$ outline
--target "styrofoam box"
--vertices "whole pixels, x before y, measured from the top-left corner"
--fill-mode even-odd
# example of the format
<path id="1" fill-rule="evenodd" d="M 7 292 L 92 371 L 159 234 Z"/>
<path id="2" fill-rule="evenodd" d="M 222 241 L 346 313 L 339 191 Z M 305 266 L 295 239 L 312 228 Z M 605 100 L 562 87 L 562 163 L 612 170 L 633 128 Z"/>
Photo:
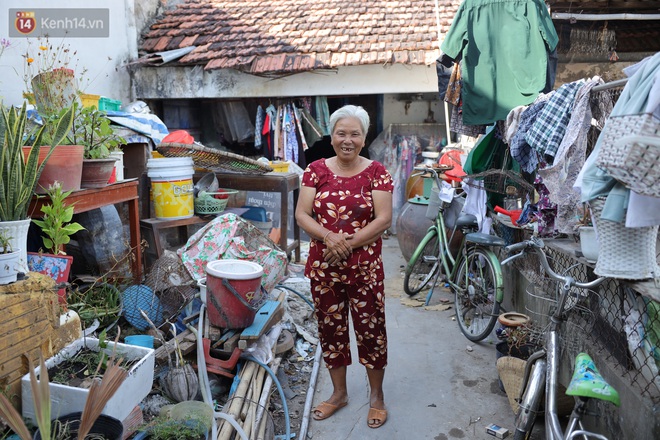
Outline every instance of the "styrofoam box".
<path id="1" fill-rule="evenodd" d="M 117 343 L 116 353 L 118 358 L 122 357 L 127 361 L 139 360 L 129 371 L 129 375 L 103 409 L 102 413 L 123 421 L 131 412 L 151 391 L 154 377 L 155 353 L 154 349 L 143 347 Z M 83 411 L 89 390 L 60 384 L 50 383 L 51 417 L 53 419 L 75 412 Z M 57 354 L 46 361 L 47 368 L 51 368 L 73 355 L 82 347 L 98 349 L 99 341 L 95 338 L 86 337 L 77 340 L 67 346 Z M 34 421 L 34 408 L 29 373 L 22 377 L 21 381 L 22 403 L 22 414 L 24 418 Z M 115 345 L 112 341 L 108 341 L 108 351 Z M 39 374 L 39 367 L 36 367 L 35 372 Z"/>

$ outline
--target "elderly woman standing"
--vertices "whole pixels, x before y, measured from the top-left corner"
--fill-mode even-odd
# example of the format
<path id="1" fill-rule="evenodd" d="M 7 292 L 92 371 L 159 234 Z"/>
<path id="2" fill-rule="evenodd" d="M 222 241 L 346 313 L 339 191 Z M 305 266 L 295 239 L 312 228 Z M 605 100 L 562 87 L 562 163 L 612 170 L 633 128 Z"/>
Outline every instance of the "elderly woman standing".
<path id="1" fill-rule="evenodd" d="M 370 408 L 367 418 L 368 427 L 375 428 L 382 426 L 387 418 L 382 387 L 387 359 L 387 340 L 385 324 L 382 248 L 381 234 L 391 226 L 393 180 L 382 164 L 359 155 L 364 146 L 370 118 L 362 107 L 347 105 L 334 112 L 330 118 L 331 142 L 337 156 L 312 162 L 304 173 L 296 211 L 296 219 L 299 225 L 311 238 L 309 255 L 305 268 L 305 274 L 310 280 L 324 361 L 328 367 L 333 387 L 332 396 L 313 409 L 314 420 L 326 419 L 348 404 L 347 367 L 351 362 L 348 314 L 350 310 L 358 348 L 359 360 L 366 368 L 370 389 Z"/>

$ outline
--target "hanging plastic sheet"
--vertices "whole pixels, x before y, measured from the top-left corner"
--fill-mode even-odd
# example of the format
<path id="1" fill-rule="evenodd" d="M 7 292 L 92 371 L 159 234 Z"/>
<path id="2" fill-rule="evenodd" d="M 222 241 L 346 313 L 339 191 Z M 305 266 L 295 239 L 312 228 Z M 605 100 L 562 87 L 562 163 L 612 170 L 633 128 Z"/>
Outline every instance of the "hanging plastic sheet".
<path id="1" fill-rule="evenodd" d="M 190 237 L 184 247 L 180 248 L 177 252 L 186 268 L 193 278 L 198 279 L 206 276 L 205 270 L 206 264 L 210 261 L 221 259 L 236 259 L 252 261 L 259 264 L 263 267 L 262 286 L 269 292 L 281 281 L 285 278 L 288 261 L 286 253 L 278 248 L 275 243 L 248 221 L 232 213 L 228 213 L 217 217 Z"/>

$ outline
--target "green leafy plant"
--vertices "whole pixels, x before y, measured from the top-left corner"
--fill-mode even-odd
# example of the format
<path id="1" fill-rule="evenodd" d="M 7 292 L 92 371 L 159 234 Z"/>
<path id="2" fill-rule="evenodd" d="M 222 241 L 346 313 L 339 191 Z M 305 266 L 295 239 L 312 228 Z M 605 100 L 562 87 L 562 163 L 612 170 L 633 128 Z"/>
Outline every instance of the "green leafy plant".
<path id="1" fill-rule="evenodd" d="M 28 219 L 28 207 L 40 176 L 47 160 L 58 143 L 67 136 L 73 120 L 74 110 L 71 106 L 56 119 L 47 123 L 55 128 L 49 151 L 44 161 L 39 165 L 39 147 L 46 126 L 37 127 L 31 130 L 27 128 L 27 111 L 25 103 L 20 110 L 13 107 L 9 109 L 2 108 L 2 115 L 0 119 L 0 221 L 12 221 Z M 32 145 L 26 161 L 24 157 L 23 147 Z"/>
<path id="2" fill-rule="evenodd" d="M 183 440 L 198 440 L 205 437 L 205 428 L 202 423 L 190 417 L 184 420 L 175 420 L 165 416 L 158 416 L 148 427 L 149 436 L 150 440 L 168 440 L 172 439 Z"/>
<path id="3" fill-rule="evenodd" d="M 0 254 L 5 254 L 13 252 L 12 246 L 11 245 L 11 241 L 12 237 L 9 236 L 7 231 L 1 230 L 0 231 Z"/>
<path id="4" fill-rule="evenodd" d="M 65 205 L 64 200 L 70 195 L 72 191 L 63 192 L 60 182 L 56 182 L 48 188 L 47 193 L 50 199 L 50 203 L 42 206 L 41 210 L 44 218 L 31 220 L 42 229 L 44 246 L 54 255 L 65 254 L 63 247 L 70 242 L 70 236 L 85 228 L 78 223 L 71 221 L 74 213 L 74 209 L 72 205 Z"/>
<path id="5" fill-rule="evenodd" d="M 121 136 L 116 135 L 110 123 L 104 112 L 98 110 L 91 106 L 82 108 L 78 111 L 72 125 L 72 133 L 70 141 L 75 145 L 81 145 L 85 146 L 84 159 L 104 159 L 109 157 L 111 152 L 118 149 L 120 145 L 126 142 Z"/>
<path id="6" fill-rule="evenodd" d="M 90 285 L 76 288 L 68 292 L 68 308 L 75 311 L 79 315 L 84 328 L 91 326 L 98 319 L 100 326 L 108 326 L 117 321 L 122 312 L 121 295 L 120 289 L 111 282 L 101 280 Z"/>

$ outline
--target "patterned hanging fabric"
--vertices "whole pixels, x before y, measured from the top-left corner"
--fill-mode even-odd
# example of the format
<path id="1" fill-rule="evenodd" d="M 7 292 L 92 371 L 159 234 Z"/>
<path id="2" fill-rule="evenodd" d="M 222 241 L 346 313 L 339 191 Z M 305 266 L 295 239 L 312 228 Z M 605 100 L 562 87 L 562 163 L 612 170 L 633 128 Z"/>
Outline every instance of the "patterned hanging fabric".
<path id="1" fill-rule="evenodd" d="M 262 137 L 263 123 L 265 116 L 265 112 L 261 105 L 257 107 L 255 124 L 254 145 L 255 149 L 260 149 L 262 142 Z"/>
<path id="2" fill-rule="evenodd" d="M 297 128 L 300 141 L 303 151 L 308 150 L 308 144 L 307 144 L 302 125 L 301 109 L 296 108 L 294 104 L 292 106 L 293 113 Z"/>
<path id="3" fill-rule="evenodd" d="M 297 163 L 298 161 L 298 143 L 296 135 L 297 125 L 292 106 L 290 103 L 286 105 L 284 113 L 285 117 L 284 129 L 286 138 L 284 144 L 285 151 L 284 158 L 286 160 L 291 160 Z"/>

